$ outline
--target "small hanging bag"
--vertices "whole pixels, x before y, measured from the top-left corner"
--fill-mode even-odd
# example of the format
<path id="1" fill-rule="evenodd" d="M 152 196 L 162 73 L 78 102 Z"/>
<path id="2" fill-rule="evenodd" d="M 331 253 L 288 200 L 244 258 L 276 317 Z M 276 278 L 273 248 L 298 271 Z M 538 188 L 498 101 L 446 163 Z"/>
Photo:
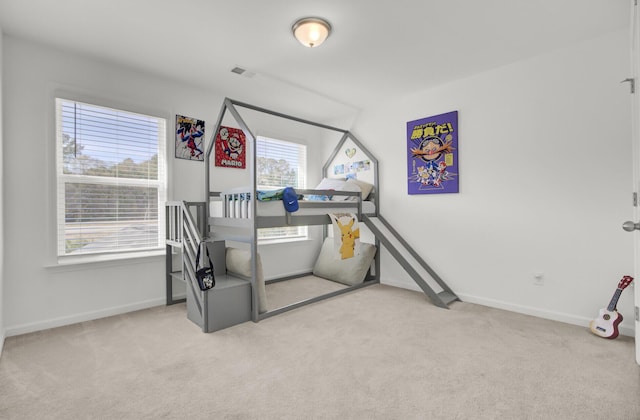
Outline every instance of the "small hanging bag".
<path id="1" fill-rule="evenodd" d="M 198 268 L 200 264 L 200 256 L 201 250 L 203 243 L 201 242 L 198 247 L 196 259 L 196 276 L 199 286 L 202 291 L 209 290 L 215 286 L 215 281 L 214 270 L 213 266 L 206 243 L 204 244 L 206 251 L 207 258 L 209 265 L 199 269 Z"/>

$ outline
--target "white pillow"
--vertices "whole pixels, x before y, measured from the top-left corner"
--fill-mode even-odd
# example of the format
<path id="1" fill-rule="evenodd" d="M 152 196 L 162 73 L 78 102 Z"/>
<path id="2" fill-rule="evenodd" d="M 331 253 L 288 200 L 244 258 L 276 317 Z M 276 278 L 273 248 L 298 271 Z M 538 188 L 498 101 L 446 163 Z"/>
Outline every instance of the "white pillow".
<path id="1" fill-rule="evenodd" d="M 315 189 L 322 190 L 339 190 L 344 186 L 346 182 L 344 179 L 330 178 L 324 178 L 318 185 Z"/>
<path id="2" fill-rule="evenodd" d="M 360 247 L 360 253 L 351 258 L 345 259 L 336 258 L 334 249 L 333 238 L 327 237 L 324 242 L 319 256 L 313 270 L 314 275 L 350 286 L 358 284 L 363 282 L 376 254 L 376 248 L 373 244 L 361 242 Z"/>
<path id="3" fill-rule="evenodd" d="M 346 185 L 353 184 L 355 184 L 359 186 L 362 194 L 361 193 L 362 199 L 363 201 L 367 199 L 372 190 L 374 186 L 372 184 L 362 181 L 355 179 L 350 178 L 346 181 Z M 354 199 L 356 198 L 352 197 L 350 197 Z"/>
<path id="4" fill-rule="evenodd" d="M 338 191 L 361 192 L 361 187 L 354 183 L 347 182 L 346 181 L 340 189 L 335 190 Z M 333 201 L 345 201 L 350 200 L 357 201 L 357 197 L 353 196 L 339 195 L 333 195 L 331 199 Z"/>
<path id="5" fill-rule="evenodd" d="M 340 190 L 344 186 L 346 182 L 344 179 L 330 178 L 325 178 L 313 189 L 320 190 Z M 331 195 L 306 195 L 305 199 L 309 200 L 320 201 L 327 201 L 331 199 Z"/>
<path id="6" fill-rule="evenodd" d="M 226 247 L 226 267 L 227 271 L 247 278 L 251 278 L 251 252 L 244 250 L 230 247 Z M 267 307 L 265 285 L 260 255 L 257 253 L 257 267 L 256 280 L 258 303 L 258 309 L 259 313 L 263 313 L 267 311 Z"/>

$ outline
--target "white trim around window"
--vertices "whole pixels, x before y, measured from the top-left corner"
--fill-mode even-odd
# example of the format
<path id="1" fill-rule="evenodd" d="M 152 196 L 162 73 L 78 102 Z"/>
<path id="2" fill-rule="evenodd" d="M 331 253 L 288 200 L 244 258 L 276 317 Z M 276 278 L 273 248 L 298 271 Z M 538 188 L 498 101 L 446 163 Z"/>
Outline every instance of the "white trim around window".
<path id="1" fill-rule="evenodd" d="M 164 249 L 164 204 L 167 198 L 166 152 L 166 119 L 99 105 L 65 99 L 56 95 L 55 99 L 56 233 L 56 253 L 58 263 L 97 261 L 155 255 Z"/>

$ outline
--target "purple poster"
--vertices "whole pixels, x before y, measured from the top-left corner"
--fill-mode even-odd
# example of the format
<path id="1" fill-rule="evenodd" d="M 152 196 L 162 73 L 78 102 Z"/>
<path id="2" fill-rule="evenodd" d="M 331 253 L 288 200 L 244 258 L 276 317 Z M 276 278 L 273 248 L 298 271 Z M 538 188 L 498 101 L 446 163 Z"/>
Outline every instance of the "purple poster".
<path id="1" fill-rule="evenodd" d="M 412 121 L 407 123 L 407 146 L 408 194 L 430 194 L 459 193 L 458 144 L 458 111 L 447 113 Z"/>

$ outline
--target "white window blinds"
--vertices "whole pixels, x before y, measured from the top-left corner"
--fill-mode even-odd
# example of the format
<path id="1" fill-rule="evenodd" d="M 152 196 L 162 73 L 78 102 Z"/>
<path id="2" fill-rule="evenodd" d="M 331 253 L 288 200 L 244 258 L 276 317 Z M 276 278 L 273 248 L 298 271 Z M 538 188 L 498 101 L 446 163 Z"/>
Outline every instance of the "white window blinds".
<path id="1" fill-rule="evenodd" d="M 256 173 L 257 189 L 277 189 L 289 186 L 295 188 L 306 188 L 306 149 L 305 145 L 259 136 L 256 140 Z M 303 238 L 307 238 L 307 226 L 298 227 L 281 227 L 258 230 L 258 240 Z"/>
<path id="2" fill-rule="evenodd" d="M 166 120 L 159 118 L 57 98 L 56 102 L 57 174 L 57 184 L 58 256 L 123 252 L 161 249 L 164 241 L 164 203 L 166 199 L 165 158 Z"/>
<path id="3" fill-rule="evenodd" d="M 306 146 L 294 143 L 263 137 L 257 137 L 256 150 L 257 184 L 259 188 L 278 188 L 290 186 L 296 188 L 304 188 L 306 175 Z"/>

